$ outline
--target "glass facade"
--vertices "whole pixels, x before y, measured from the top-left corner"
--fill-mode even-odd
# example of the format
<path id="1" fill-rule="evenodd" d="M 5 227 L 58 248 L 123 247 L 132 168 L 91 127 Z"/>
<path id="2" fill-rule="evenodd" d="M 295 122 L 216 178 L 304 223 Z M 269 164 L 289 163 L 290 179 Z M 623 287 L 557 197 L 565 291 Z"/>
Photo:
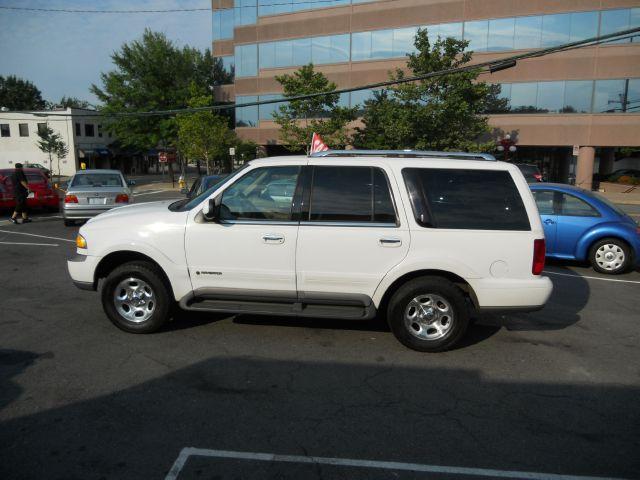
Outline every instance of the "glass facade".
<path id="1" fill-rule="evenodd" d="M 258 126 L 259 116 L 259 106 L 251 106 L 247 107 L 235 108 L 235 115 L 236 117 L 235 122 L 237 127 L 254 127 Z M 258 96 L 236 96 L 236 104 L 239 105 L 258 101 Z"/>
<path id="2" fill-rule="evenodd" d="M 257 44 L 250 44 L 246 45 L 239 45 L 235 46 L 235 73 L 236 77 L 242 77 L 257 76 L 258 70 L 258 51 Z"/>
<path id="3" fill-rule="evenodd" d="M 450 23 L 424 26 L 432 43 L 439 37 L 449 37 L 468 40 L 470 50 L 481 52 L 548 47 L 640 26 L 640 8 L 581 12 Z M 259 68 L 274 68 L 298 66 L 309 63 L 322 64 L 394 58 L 401 58 L 416 51 L 413 42 L 419 26 L 406 27 L 353 33 L 260 43 L 258 47 L 259 53 L 253 53 L 256 47 L 247 45 L 235 47 L 245 49 L 244 63 L 236 56 L 238 77 L 257 75 L 257 67 L 253 65 L 259 58 Z M 233 15 L 228 19 L 229 12 L 233 13 L 233 9 L 214 11 L 214 39 L 231 38 L 233 34 Z M 270 8 L 275 6 L 273 0 L 263 0 Z M 237 0 L 251 5 L 256 0 Z M 633 41 L 640 41 L 640 36 L 636 36 Z M 292 2 L 298 6 L 303 2 Z M 631 42 L 628 38 L 622 42 Z"/>

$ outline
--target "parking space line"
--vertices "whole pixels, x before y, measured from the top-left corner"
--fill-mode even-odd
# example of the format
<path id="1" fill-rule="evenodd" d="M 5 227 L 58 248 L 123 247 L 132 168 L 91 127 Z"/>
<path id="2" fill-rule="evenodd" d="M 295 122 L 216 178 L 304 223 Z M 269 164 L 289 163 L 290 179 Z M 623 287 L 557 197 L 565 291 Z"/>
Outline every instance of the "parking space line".
<path id="1" fill-rule="evenodd" d="M 9 245 L 22 245 L 43 246 L 50 246 L 57 247 L 60 245 L 58 244 L 38 243 L 18 242 L 8 242 L 0 241 L 0 244 Z"/>
<path id="2" fill-rule="evenodd" d="M 218 458 L 254 461 L 318 464 L 349 467 L 430 473 L 482 477 L 505 478 L 529 480 L 599 480 L 605 479 L 614 480 L 625 480 L 620 478 L 608 477 L 582 476 L 519 471 L 434 465 L 386 461 L 365 460 L 342 458 L 320 457 L 292 455 L 283 455 L 267 453 L 213 450 L 189 447 L 184 447 L 164 480 L 176 480 L 190 456 L 200 456 Z"/>
<path id="3" fill-rule="evenodd" d="M 586 276 L 574 274 L 570 274 L 548 271 L 545 270 L 544 273 L 554 275 L 570 277 L 584 278 L 589 279 L 605 281 L 625 283 L 640 284 L 640 281 L 627 280 L 615 279 L 604 278 L 591 276 Z"/>
<path id="4" fill-rule="evenodd" d="M 0 233 L 16 234 L 21 235 L 31 236 L 35 237 L 44 238 L 63 241 L 73 243 L 75 243 L 75 240 L 66 239 L 58 237 L 48 236 L 28 233 L 24 232 L 20 232 L 7 230 L 0 230 Z"/>
<path id="5" fill-rule="evenodd" d="M 166 192 L 170 192 L 173 190 L 159 190 L 155 191 L 152 191 L 140 193 L 134 193 L 133 196 L 140 196 L 154 194 Z"/>

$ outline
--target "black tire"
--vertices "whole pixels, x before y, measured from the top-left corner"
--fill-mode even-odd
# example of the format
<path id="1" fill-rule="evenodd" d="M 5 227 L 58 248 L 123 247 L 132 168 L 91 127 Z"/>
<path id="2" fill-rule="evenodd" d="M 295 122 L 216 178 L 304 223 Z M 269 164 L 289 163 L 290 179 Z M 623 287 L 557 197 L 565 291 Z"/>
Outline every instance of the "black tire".
<path id="1" fill-rule="evenodd" d="M 64 219 L 64 225 L 68 227 L 73 226 L 75 226 L 75 222 L 74 220 L 70 220 Z"/>
<path id="2" fill-rule="evenodd" d="M 469 313 L 463 292 L 454 284 L 445 278 L 433 276 L 434 277 L 422 277 L 411 280 L 400 287 L 391 298 L 388 309 L 387 318 L 390 328 L 398 340 L 404 345 L 414 350 L 425 352 L 440 352 L 451 348 L 460 340 L 466 331 L 469 323 Z M 450 316 L 446 313 L 436 312 L 436 320 L 428 326 L 426 319 L 421 319 L 421 325 L 417 321 L 412 322 L 404 317 L 410 313 L 410 303 L 417 298 L 427 299 L 431 295 L 437 296 L 447 302 L 441 306 L 448 304 Z M 440 332 L 435 329 L 435 322 L 446 332 Z M 424 336 L 435 335 L 441 335 L 440 337 L 428 338 L 421 338 L 420 335 Z M 430 334 L 433 330 L 437 332 Z"/>
<path id="3" fill-rule="evenodd" d="M 600 273 L 616 275 L 627 272 L 633 263 L 633 255 L 631 250 L 627 243 L 617 238 L 605 238 L 598 241 L 592 245 L 589 251 L 589 260 L 594 270 Z M 612 254 L 614 259 L 621 254 L 625 258 L 618 264 L 614 262 L 609 264 L 610 268 L 606 266 L 602 266 L 597 262 L 602 261 L 602 257 L 598 251 L 601 247 L 611 246 L 610 252 L 606 252 Z"/>
<path id="4" fill-rule="evenodd" d="M 151 263 L 142 261 L 126 263 L 114 269 L 107 277 L 103 283 L 101 294 L 103 309 L 114 325 L 123 330 L 132 333 L 152 333 L 161 328 L 169 320 L 172 303 L 172 294 L 162 275 L 156 266 Z M 152 293 L 152 302 L 142 306 L 143 310 L 151 315 L 148 318 L 140 321 L 132 321 L 121 314 L 116 304 L 115 295 L 120 283 L 130 277 L 146 283 Z"/>

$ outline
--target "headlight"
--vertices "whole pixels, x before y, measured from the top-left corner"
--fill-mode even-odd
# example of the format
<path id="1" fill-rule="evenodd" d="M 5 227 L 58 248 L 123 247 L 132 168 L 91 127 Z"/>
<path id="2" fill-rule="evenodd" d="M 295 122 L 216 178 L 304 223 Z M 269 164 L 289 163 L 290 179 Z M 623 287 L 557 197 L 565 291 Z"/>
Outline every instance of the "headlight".
<path id="1" fill-rule="evenodd" d="M 82 235 L 78 234 L 76 238 L 76 244 L 77 248 L 84 249 L 86 249 L 87 248 L 87 244 L 86 240 Z"/>

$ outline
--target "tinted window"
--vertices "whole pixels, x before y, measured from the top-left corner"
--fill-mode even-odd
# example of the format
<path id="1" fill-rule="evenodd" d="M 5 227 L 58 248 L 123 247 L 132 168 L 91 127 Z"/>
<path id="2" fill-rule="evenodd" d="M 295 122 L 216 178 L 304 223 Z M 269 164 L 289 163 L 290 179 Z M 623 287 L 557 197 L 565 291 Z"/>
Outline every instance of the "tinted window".
<path id="1" fill-rule="evenodd" d="M 425 169 L 409 168 L 402 171 L 409 192 L 416 221 L 423 226 L 435 228 L 490 230 L 530 230 L 528 217 L 518 191 L 509 173 L 504 171 L 449 169 Z"/>
<path id="2" fill-rule="evenodd" d="M 389 187 L 385 174 L 381 170 L 368 167 L 314 167 L 310 203 L 309 221 L 328 222 L 364 222 L 395 223 L 396 219 Z"/>
<path id="3" fill-rule="evenodd" d="M 256 44 L 252 44 L 248 45 L 235 46 L 235 73 L 237 77 L 241 77 L 256 76 L 258 68 L 258 49 Z"/>
<path id="4" fill-rule="evenodd" d="M 97 173 L 93 174 L 87 174 L 81 174 L 75 175 L 71 184 L 72 187 L 86 187 L 119 186 L 125 186 L 122 177 L 118 174 Z"/>
<path id="5" fill-rule="evenodd" d="M 565 87 L 565 82 L 561 81 L 554 82 L 540 82 L 538 85 L 537 99 L 536 106 L 537 110 L 542 112 L 557 113 L 561 111 L 563 107 L 563 103 Z"/>
<path id="6" fill-rule="evenodd" d="M 536 111 L 537 93 L 538 83 L 513 83 L 511 86 L 511 98 L 510 102 L 512 111 L 524 113 Z"/>
<path id="7" fill-rule="evenodd" d="M 541 215 L 550 215 L 554 214 L 554 198 L 555 192 L 551 191 L 543 191 L 537 190 L 532 192 L 533 193 L 537 206 L 538 210 Z"/>
<path id="8" fill-rule="evenodd" d="M 593 87 L 593 81 L 589 80 L 585 81 L 565 81 L 565 92 L 564 103 L 562 111 L 564 113 L 589 113 L 591 110 L 591 102 Z"/>
<path id="9" fill-rule="evenodd" d="M 562 208 L 562 215 L 571 216 L 579 216 L 588 217 L 599 216 L 599 212 L 582 200 L 574 196 L 567 194 L 562 194 L 562 198 L 561 202 Z"/>
<path id="10" fill-rule="evenodd" d="M 287 167 L 272 167 L 258 168 L 250 172 L 225 190 L 221 202 L 220 215 L 222 219 L 231 220 L 256 220 L 287 221 L 291 220 L 292 200 L 299 172 L 299 167 L 295 166 Z M 292 185 L 293 187 L 287 189 L 284 185 Z"/>
<path id="11" fill-rule="evenodd" d="M 258 123 L 258 105 L 236 108 L 236 127 L 255 127 Z M 245 103 L 250 103 L 258 101 L 258 96 L 236 96 L 236 103 L 239 105 Z"/>

